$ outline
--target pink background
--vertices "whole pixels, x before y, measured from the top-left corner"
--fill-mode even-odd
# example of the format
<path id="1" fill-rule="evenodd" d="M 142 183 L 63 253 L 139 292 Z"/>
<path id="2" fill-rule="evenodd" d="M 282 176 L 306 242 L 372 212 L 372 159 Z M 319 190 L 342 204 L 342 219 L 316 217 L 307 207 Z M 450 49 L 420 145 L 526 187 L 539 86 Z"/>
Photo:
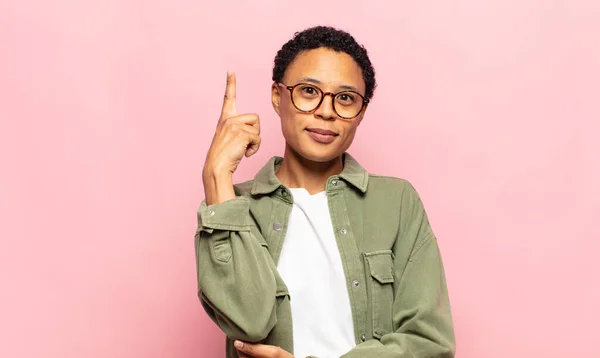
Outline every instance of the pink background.
<path id="1" fill-rule="evenodd" d="M 372 2 L 358 1 L 246 1 L 210 2 L 182 0 L 18 1 L 0 3 L 0 157 L 1 161 L 0 224 L 0 357 L 90 357 L 222 357 L 224 338 L 203 312 L 197 300 L 193 243 L 197 207 L 202 199 L 201 170 L 221 106 L 226 68 L 238 72 L 238 110 L 261 114 L 264 144 L 256 156 L 242 163 L 235 180 L 249 179 L 271 155 L 282 154 L 283 145 L 278 120 L 270 105 L 270 75 L 274 54 L 294 32 L 316 24 L 331 24 L 351 31 L 370 51 L 380 85 L 350 152 L 373 172 L 410 179 L 422 195 L 444 255 L 454 315 L 460 358 L 551 357 L 598 357 L 600 303 L 600 143 L 600 1 L 494 0 Z"/>

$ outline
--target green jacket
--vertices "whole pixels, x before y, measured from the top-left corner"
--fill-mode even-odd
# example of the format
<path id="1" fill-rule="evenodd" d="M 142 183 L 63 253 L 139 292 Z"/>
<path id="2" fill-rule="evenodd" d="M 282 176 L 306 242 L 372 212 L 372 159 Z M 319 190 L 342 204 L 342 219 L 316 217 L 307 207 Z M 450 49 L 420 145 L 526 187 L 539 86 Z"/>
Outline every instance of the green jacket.
<path id="1" fill-rule="evenodd" d="M 342 357 L 420 357 L 454 357 L 455 339 L 443 265 L 439 249 L 420 198 L 411 184 L 404 179 L 371 175 L 346 152 L 343 173 L 329 177 L 326 188 L 332 221 L 343 264 L 353 317 L 356 346 Z M 227 336 L 226 345 L 227 357 L 238 357 L 232 342 L 236 339 L 278 346 L 293 353 L 292 322 L 289 291 L 276 269 L 285 235 L 293 201 L 291 193 L 274 174 L 283 158 L 273 156 L 251 181 L 235 185 L 236 199 L 209 206 L 203 201 L 198 211 L 198 227 L 195 238 L 198 286 L 198 294 L 205 311 Z"/>

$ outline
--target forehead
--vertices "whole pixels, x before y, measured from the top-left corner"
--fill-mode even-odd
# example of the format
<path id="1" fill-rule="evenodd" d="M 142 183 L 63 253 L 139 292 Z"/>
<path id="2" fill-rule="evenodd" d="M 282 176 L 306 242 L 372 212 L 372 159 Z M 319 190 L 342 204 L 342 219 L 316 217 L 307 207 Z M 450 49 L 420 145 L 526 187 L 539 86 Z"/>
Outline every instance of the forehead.
<path id="1" fill-rule="evenodd" d="M 338 52 L 324 48 L 302 51 L 287 68 L 284 77 L 285 84 L 292 85 L 298 83 L 304 78 L 312 78 L 317 80 L 323 84 L 325 90 L 333 90 L 341 86 L 351 86 L 357 88 L 360 92 L 364 93 L 365 89 L 365 85 L 361 69 L 351 56 L 344 52 Z"/>

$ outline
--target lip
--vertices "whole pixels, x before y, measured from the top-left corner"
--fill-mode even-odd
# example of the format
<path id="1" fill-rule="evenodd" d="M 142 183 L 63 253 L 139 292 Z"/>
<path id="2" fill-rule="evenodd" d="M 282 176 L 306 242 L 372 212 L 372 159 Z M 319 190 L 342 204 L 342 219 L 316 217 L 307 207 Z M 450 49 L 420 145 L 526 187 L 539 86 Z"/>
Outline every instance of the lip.
<path id="1" fill-rule="evenodd" d="M 335 139 L 338 135 L 337 133 L 331 131 L 318 128 L 307 128 L 306 130 L 311 138 L 317 142 L 323 144 L 328 144 L 334 141 Z"/>
<path id="2" fill-rule="evenodd" d="M 337 136 L 338 134 L 332 131 L 324 129 L 318 128 L 306 128 L 307 131 L 316 133 L 324 135 L 328 135 Z"/>

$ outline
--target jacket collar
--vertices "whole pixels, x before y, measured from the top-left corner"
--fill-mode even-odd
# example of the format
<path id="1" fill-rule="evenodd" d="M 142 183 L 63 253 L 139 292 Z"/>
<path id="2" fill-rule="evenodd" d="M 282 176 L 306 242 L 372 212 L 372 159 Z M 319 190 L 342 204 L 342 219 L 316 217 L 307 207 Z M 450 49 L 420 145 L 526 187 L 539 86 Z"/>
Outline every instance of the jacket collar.
<path id="1" fill-rule="evenodd" d="M 254 182 L 251 191 L 251 195 L 265 194 L 269 194 L 279 188 L 284 186 L 279 180 L 275 174 L 276 171 L 280 166 L 284 158 L 277 156 L 275 156 L 270 159 L 256 175 L 254 178 Z M 344 167 L 339 177 L 353 186 L 364 194 L 367 190 L 369 175 L 367 171 L 348 153 L 344 153 L 343 156 Z"/>

